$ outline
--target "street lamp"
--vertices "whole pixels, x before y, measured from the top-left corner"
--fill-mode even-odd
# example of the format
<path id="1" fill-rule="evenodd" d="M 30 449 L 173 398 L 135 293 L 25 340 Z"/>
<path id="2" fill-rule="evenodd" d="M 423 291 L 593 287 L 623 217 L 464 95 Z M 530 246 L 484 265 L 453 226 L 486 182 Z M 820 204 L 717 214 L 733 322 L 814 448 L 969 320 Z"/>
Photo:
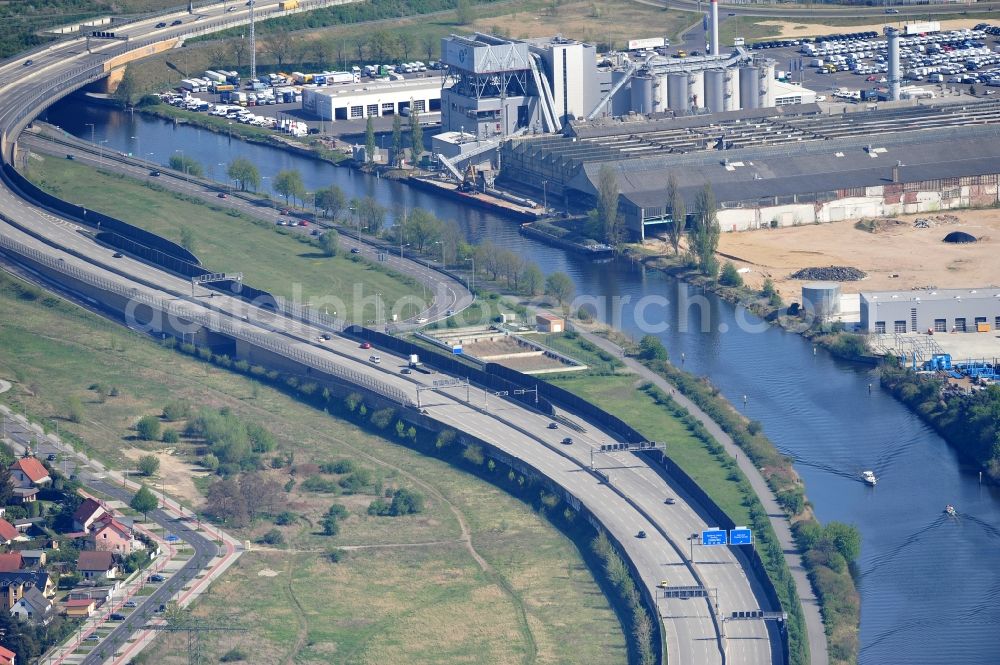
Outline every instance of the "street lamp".
<path id="1" fill-rule="evenodd" d="M 378 327 L 380 319 L 380 308 L 382 293 L 380 292 L 376 292 L 376 303 L 375 322 L 375 326 Z"/>
<path id="2" fill-rule="evenodd" d="M 187 163 L 184 156 L 184 149 L 177 149 L 174 151 L 180 153 L 182 169 L 185 181 L 187 181 Z"/>
<path id="3" fill-rule="evenodd" d="M 109 142 L 107 141 L 109 140 L 103 140 L 99 142 L 99 165 L 103 165 L 103 145 Z"/>
<path id="4" fill-rule="evenodd" d="M 135 140 L 137 143 L 137 152 L 140 159 L 142 158 L 141 141 L 140 137 L 138 136 L 131 136 L 130 138 L 131 140 Z"/>
<path id="5" fill-rule="evenodd" d="M 474 292 L 475 263 L 474 257 L 470 257 L 465 259 L 466 263 L 471 261 L 472 267 L 468 286 L 470 291 Z"/>
<path id="6" fill-rule="evenodd" d="M 349 206 L 349 209 L 353 218 L 355 219 L 356 227 L 356 249 L 360 250 L 360 215 L 357 214 L 357 206 Z"/>
<path id="7" fill-rule="evenodd" d="M 85 123 L 84 122 L 85 126 L 89 126 L 91 129 L 91 137 L 92 135 L 91 142 L 92 144 L 96 142 L 95 139 L 95 124 L 93 123 Z"/>
<path id="8" fill-rule="evenodd" d="M 441 241 L 434 241 L 434 244 L 439 245 L 441 245 L 442 257 L 441 264 L 443 269 L 445 266 L 445 246 L 443 242 Z"/>
<path id="9" fill-rule="evenodd" d="M 543 179 L 542 183 L 543 187 L 543 213 L 546 214 L 548 213 L 547 202 L 547 185 L 548 181 Z"/>

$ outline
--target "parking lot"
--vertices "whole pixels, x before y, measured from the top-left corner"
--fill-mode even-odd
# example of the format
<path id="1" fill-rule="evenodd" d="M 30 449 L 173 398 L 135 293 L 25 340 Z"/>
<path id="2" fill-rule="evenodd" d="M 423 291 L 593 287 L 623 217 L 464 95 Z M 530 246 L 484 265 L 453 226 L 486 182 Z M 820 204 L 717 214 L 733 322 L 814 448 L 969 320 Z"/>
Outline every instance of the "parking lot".
<path id="1" fill-rule="evenodd" d="M 888 69 L 887 41 L 883 34 L 868 32 L 835 34 L 813 39 L 790 39 L 759 42 L 751 46 L 754 51 L 778 61 L 778 71 L 785 71 L 790 79 L 829 98 L 839 97 L 857 99 L 856 92 L 876 88 L 886 89 Z M 969 85 L 976 85 L 980 94 L 993 94 L 1000 86 L 1000 26 L 981 24 L 972 29 L 900 36 L 900 62 L 904 86 L 918 86 L 939 95 L 945 90 L 959 87 L 961 92 L 967 92 Z"/>

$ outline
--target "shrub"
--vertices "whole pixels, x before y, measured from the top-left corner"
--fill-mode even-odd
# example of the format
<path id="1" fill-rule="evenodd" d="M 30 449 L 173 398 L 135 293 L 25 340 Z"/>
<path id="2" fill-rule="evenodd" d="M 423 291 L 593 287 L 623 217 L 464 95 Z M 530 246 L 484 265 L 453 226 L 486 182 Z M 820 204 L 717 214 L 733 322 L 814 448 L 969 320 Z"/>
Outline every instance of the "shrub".
<path id="1" fill-rule="evenodd" d="M 317 476 L 313 476 L 308 478 L 300 483 L 300 488 L 305 491 L 321 493 L 338 493 L 338 485 L 334 481 Z"/>
<path id="2" fill-rule="evenodd" d="M 162 435 L 162 442 L 169 444 L 175 444 L 179 442 L 179 436 L 178 432 L 174 429 L 165 429 Z"/>
<path id="3" fill-rule="evenodd" d="M 138 469 L 143 476 L 152 476 L 157 472 L 160 466 L 160 461 L 155 455 L 145 455 L 140 458 L 138 462 Z"/>
<path id="4" fill-rule="evenodd" d="M 160 439 L 160 431 L 161 427 L 159 419 L 155 416 L 147 415 L 139 419 L 136 425 L 137 432 L 140 439 L 148 441 L 154 441 Z"/>
<path id="5" fill-rule="evenodd" d="M 188 402 L 180 400 L 175 400 L 167 404 L 163 410 L 163 418 L 167 421 L 176 421 L 189 418 L 191 414 L 191 406 Z"/>
<path id="6" fill-rule="evenodd" d="M 273 545 L 279 545 L 284 543 L 284 538 L 281 532 L 277 529 L 272 529 L 261 536 L 260 541 L 266 544 Z"/>
<path id="7" fill-rule="evenodd" d="M 731 287 L 738 287 L 743 285 L 743 279 L 732 262 L 728 261 L 724 264 L 719 280 L 720 284 Z"/>
<path id="8" fill-rule="evenodd" d="M 296 520 L 296 516 L 289 511 L 283 511 L 276 516 L 274 520 L 275 524 L 283 526 L 293 524 Z"/>

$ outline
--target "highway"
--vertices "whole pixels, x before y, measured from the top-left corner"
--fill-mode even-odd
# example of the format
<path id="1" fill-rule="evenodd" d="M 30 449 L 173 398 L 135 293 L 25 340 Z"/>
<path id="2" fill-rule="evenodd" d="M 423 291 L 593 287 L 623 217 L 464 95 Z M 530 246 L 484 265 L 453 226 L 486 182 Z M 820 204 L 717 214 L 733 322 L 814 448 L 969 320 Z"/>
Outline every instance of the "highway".
<path id="1" fill-rule="evenodd" d="M 696 554 L 698 565 L 688 566 L 686 552 L 688 536 L 709 526 L 683 496 L 641 458 L 628 454 L 598 458 L 611 480 L 606 484 L 588 471 L 591 449 L 615 439 L 574 415 L 582 433 L 548 429 L 549 417 L 476 390 L 466 402 L 466 387 L 425 391 L 421 398 L 428 415 L 445 426 L 469 433 L 532 466 L 581 502 L 621 544 L 648 590 L 664 579 L 672 586 L 705 586 L 716 591 L 720 613 L 760 608 L 759 595 L 741 568 L 731 548 L 705 548 Z M 53 270 L 63 271 L 111 293 L 127 294 L 133 303 L 150 303 L 178 318 L 193 321 L 335 375 L 356 377 L 371 389 L 406 405 L 417 400 L 417 387 L 429 388 L 442 375 L 400 374 L 403 361 L 380 349 L 383 360 L 378 366 L 367 361 L 370 352 L 358 348 L 356 343 L 336 335 L 326 343 L 319 338 L 327 329 L 285 317 L 228 296 L 210 297 L 205 289 L 192 294 L 189 281 L 127 256 L 114 259 L 112 250 L 97 244 L 73 222 L 34 207 L 5 186 L 0 187 L 0 211 L 22 228 L 6 222 L 0 225 L 0 241 L 10 255 L 30 254 Z M 671 663 L 709 664 L 726 662 L 759 665 L 781 662 L 780 651 L 761 622 L 741 622 L 727 625 L 728 641 L 719 640 L 712 599 L 658 601 Z M 97 58 L 72 43 L 34 56 L 32 68 L 9 64 L 0 68 L 0 127 L 8 138 L 23 113 L 23 106 L 41 98 L 49 104 L 69 78 Z M 148 19 L 131 33 L 138 40 L 158 19 Z M 571 446 L 559 444 L 568 433 L 575 439 Z M 672 506 L 663 502 L 668 496 L 680 499 Z M 643 530 L 647 538 L 636 537 Z"/>

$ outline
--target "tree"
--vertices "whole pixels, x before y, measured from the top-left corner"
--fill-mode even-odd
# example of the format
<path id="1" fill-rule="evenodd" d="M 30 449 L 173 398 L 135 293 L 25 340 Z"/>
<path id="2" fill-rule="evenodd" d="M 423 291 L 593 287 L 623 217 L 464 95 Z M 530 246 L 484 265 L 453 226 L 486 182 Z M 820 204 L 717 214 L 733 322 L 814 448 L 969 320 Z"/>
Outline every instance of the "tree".
<path id="1" fill-rule="evenodd" d="M 302 199 L 305 194 L 305 187 L 300 173 L 295 169 L 280 171 L 275 178 L 274 185 L 274 189 L 285 198 L 287 204 L 290 198 L 294 201 L 296 199 Z"/>
<path id="2" fill-rule="evenodd" d="M 245 524 L 248 516 L 246 503 L 237 483 L 229 477 L 217 481 L 210 485 L 206 494 L 206 513 L 218 520 L 236 526 L 241 526 Z"/>
<path id="3" fill-rule="evenodd" d="M 145 415 L 139 419 L 136 425 L 137 432 L 140 439 L 148 441 L 155 441 L 159 439 L 160 435 L 160 421 L 156 416 L 150 415 Z"/>
<path id="4" fill-rule="evenodd" d="M 459 25 L 466 25 L 470 23 L 475 19 L 472 10 L 470 0 L 457 0 L 456 7 L 456 17 Z"/>
<path id="5" fill-rule="evenodd" d="M 297 39 L 291 31 L 282 28 L 271 32 L 264 41 L 264 49 L 274 57 L 280 70 L 286 59 L 291 59 L 296 47 L 296 43 Z"/>
<path id="6" fill-rule="evenodd" d="M 422 495 L 414 491 L 401 488 L 395 492 L 390 507 L 390 511 L 392 515 L 403 515 L 414 514 L 422 512 L 424 507 L 424 499 Z"/>
<path id="7" fill-rule="evenodd" d="M 254 191 L 260 186 L 261 180 L 259 171 L 255 165 L 249 160 L 242 157 L 238 157 L 229 164 L 227 171 L 228 178 L 237 182 L 240 191 L 247 191 L 248 187 Z"/>
<path id="8" fill-rule="evenodd" d="M 81 423 L 85 414 L 83 405 L 81 400 L 78 396 L 72 395 L 68 399 L 68 420 L 74 423 Z"/>
<path id="9" fill-rule="evenodd" d="M 362 227 L 373 235 L 379 235 L 384 225 L 387 213 L 386 207 L 381 206 L 372 196 L 367 196 L 358 202 L 357 211 Z"/>
<path id="10" fill-rule="evenodd" d="M 738 287 L 743 285 L 743 281 L 742 277 L 732 262 L 728 261 L 724 264 L 719 281 L 723 286 Z"/>
<path id="11" fill-rule="evenodd" d="M 416 39 L 412 33 L 407 31 L 400 34 L 397 41 L 400 50 L 402 54 L 403 60 L 408 61 L 411 53 L 416 48 Z"/>
<path id="12" fill-rule="evenodd" d="M 196 160 L 189 156 L 178 154 L 173 154 L 169 159 L 169 165 L 171 169 L 182 172 L 186 175 L 197 177 L 203 176 L 204 172 L 202 165 Z"/>
<path id="13" fill-rule="evenodd" d="M 325 216 L 327 215 L 336 220 L 340 216 L 346 205 L 346 198 L 342 189 L 334 183 L 325 188 L 322 188 L 316 191 L 314 202 L 316 207 L 322 210 Z"/>
<path id="14" fill-rule="evenodd" d="M 153 476 L 158 470 L 160 466 L 160 459 L 154 455 L 145 455 L 140 458 L 138 462 L 138 468 L 141 474 L 146 477 Z"/>
<path id="15" fill-rule="evenodd" d="M 622 236 L 622 218 L 619 211 L 619 199 L 620 191 L 616 171 L 609 164 L 602 164 L 598 172 L 597 193 L 597 200 L 598 204 L 597 215 L 600 222 L 602 237 L 607 244 L 614 246 L 621 242 Z"/>
<path id="16" fill-rule="evenodd" d="M 261 473 L 248 473 L 241 476 L 239 480 L 239 490 L 245 504 L 248 518 L 252 522 L 261 514 L 272 514 L 282 494 L 282 485 L 276 481 Z"/>
<path id="17" fill-rule="evenodd" d="M 245 61 L 249 55 L 249 42 L 242 38 L 235 39 L 230 43 L 230 47 L 232 58 L 235 61 L 237 69 L 241 69 Z"/>
<path id="18" fill-rule="evenodd" d="M 439 44 L 439 38 L 433 33 L 425 33 L 421 39 L 421 45 L 428 61 L 433 59 Z"/>
<path id="19" fill-rule="evenodd" d="M 377 61 L 381 62 L 385 60 L 395 52 L 397 43 L 395 38 L 389 33 L 383 30 L 378 30 L 371 34 L 368 40 L 368 46 L 371 53 Z"/>
<path id="20" fill-rule="evenodd" d="M 544 277 L 538 265 L 534 263 L 528 263 L 525 267 L 520 278 L 520 284 L 522 292 L 530 296 L 538 295 L 544 291 Z"/>
<path id="21" fill-rule="evenodd" d="M 410 127 L 411 158 L 414 165 L 418 165 L 424 150 L 422 132 L 422 126 L 419 119 L 419 111 L 411 107 Z"/>
<path id="22" fill-rule="evenodd" d="M 860 554 L 861 546 L 861 538 L 860 533 L 856 527 L 841 522 L 833 521 L 824 526 L 823 539 L 829 541 L 844 558 L 846 561 L 851 562 L 856 560 Z"/>
<path id="23" fill-rule="evenodd" d="M 336 256 L 338 245 L 338 235 L 336 231 L 331 229 L 322 234 L 319 239 L 320 248 L 321 248 L 325 256 L 330 257 Z"/>
<path id="24" fill-rule="evenodd" d="M 763 283 L 762 287 L 761 292 L 763 296 L 769 299 L 777 293 L 773 280 L 768 276 Z"/>
<path id="25" fill-rule="evenodd" d="M 402 161 L 403 148 L 402 133 L 402 127 L 401 117 L 398 113 L 393 116 L 392 133 L 392 166 L 399 167 Z"/>
<path id="26" fill-rule="evenodd" d="M 675 175 L 671 173 L 668 180 L 668 200 L 671 217 L 673 221 L 669 229 L 669 238 L 675 255 L 679 255 L 679 247 L 681 238 L 685 230 L 686 222 L 686 210 L 684 200 L 680 193 Z"/>
<path id="27" fill-rule="evenodd" d="M 132 104 L 134 100 L 139 93 L 139 87 L 135 79 L 132 68 L 126 68 L 124 75 L 114 93 L 114 98 L 121 106 L 126 107 Z"/>
<path id="28" fill-rule="evenodd" d="M 143 484 L 131 499 L 129 505 L 132 509 L 142 513 L 144 521 L 149 512 L 157 508 L 159 502 L 156 496 Z"/>
<path id="29" fill-rule="evenodd" d="M 0 506 L 6 506 L 11 500 L 13 495 L 14 489 L 12 477 L 10 473 L 5 472 L 0 474 Z"/>
<path id="30" fill-rule="evenodd" d="M 575 288 L 571 278 L 566 274 L 562 272 L 557 272 L 548 276 L 545 282 L 545 294 L 555 299 L 560 306 L 572 299 Z"/>
<path id="31" fill-rule="evenodd" d="M 693 225 L 689 232 L 691 239 L 691 247 L 697 258 L 700 269 L 705 275 L 714 276 L 718 271 L 718 263 L 714 256 L 717 248 L 721 232 L 717 217 L 717 206 L 715 197 L 710 183 L 706 183 L 696 198 L 696 206 Z"/>
<path id="32" fill-rule="evenodd" d="M 373 116 L 369 115 L 366 122 L 366 129 L 365 134 L 366 138 L 365 143 L 365 163 L 369 165 L 373 164 L 375 160 L 376 142 L 374 128 L 374 120 Z"/>
<path id="33" fill-rule="evenodd" d="M 363 36 L 356 38 L 354 45 L 357 53 L 357 57 L 359 61 L 364 60 L 364 53 L 368 43 L 368 38 Z"/>
<path id="34" fill-rule="evenodd" d="M 666 349 L 659 338 L 651 334 L 647 334 L 641 339 L 639 344 L 640 352 L 639 357 L 646 360 L 668 360 L 668 353 Z"/>
<path id="35" fill-rule="evenodd" d="M 197 241 L 193 229 L 188 226 L 181 226 L 179 233 L 179 241 L 181 246 L 192 253 L 196 252 L 197 246 Z"/>

